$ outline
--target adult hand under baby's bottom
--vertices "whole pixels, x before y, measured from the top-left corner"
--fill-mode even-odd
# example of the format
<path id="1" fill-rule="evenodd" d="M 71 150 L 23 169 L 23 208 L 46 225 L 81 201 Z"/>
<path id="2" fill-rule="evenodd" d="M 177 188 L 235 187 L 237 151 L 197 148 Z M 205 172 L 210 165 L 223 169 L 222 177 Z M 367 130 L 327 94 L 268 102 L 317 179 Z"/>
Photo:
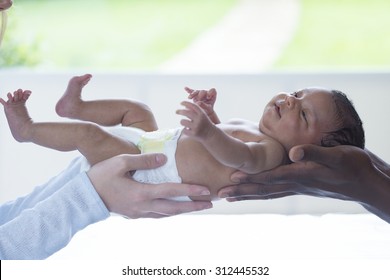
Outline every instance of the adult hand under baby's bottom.
<path id="1" fill-rule="evenodd" d="M 116 213 L 131 218 L 157 218 L 164 217 L 211 208 L 212 204 L 210 202 L 200 201 L 195 202 L 191 201 L 180 202 L 171 200 L 173 197 L 189 196 L 210 195 L 207 187 L 187 184 L 168 183 L 151 185 L 137 182 L 131 178 L 130 172 L 139 169 L 149 169 L 156 168 L 166 163 L 166 157 L 161 154 L 146 154 L 144 155 L 123 155 L 117 156 L 94 165 L 87 173 L 87 174 L 95 188 L 110 212 Z"/>

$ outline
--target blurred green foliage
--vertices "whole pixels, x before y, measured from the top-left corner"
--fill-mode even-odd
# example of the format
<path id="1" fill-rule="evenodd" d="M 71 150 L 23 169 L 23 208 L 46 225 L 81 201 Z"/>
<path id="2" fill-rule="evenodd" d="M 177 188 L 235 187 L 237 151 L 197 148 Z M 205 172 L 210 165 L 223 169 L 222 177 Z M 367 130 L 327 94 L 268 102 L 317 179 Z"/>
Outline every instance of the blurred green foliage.
<path id="1" fill-rule="evenodd" d="M 12 41 L 10 36 L 3 41 L 4 52 L 6 52 L 5 46 L 12 47 L 14 38 L 39 38 L 39 44 L 28 44 L 32 49 L 21 48 L 20 52 L 24 54 L 31 51 L 31 62 L 26 61 L 26 65 L 30 65 L 38 59 L 40 67 L 53 68 L 80 68 L 84 67 L 107 70 L 152 70 L 190 44 L 194 38 L 215 24 L 236 4 L 237 0 L 97 0 L 42 0 L 38 1 L 22 0 L 16 2 L 13 8 L 9 10 L 9 23 L 18 19 L 18 25 L 6 31 L 8 35 L 12 33 Z M 19 42 L 15 40 L 15 44 L 19 46 Z"/>
<path id="2" fill-rule="evenodd" d="M 299 24 L 295 35 L 275 65 L 277 69 L 286 68 L 317 69 L 330 68 L 389 68 L 390 64 L 390 0 L 301 0 L 302 11 Z"/>
<path id="3" fill-rule="evenodd" d="M 38 39 L 30 39 L 13 36 L 15 29 L 17 25 L 17 21 L 11 21 L 13 22 L 8 22 L 7 26 L 0 49 L 0 67 L 15 66 L 34 66 L 38 64 L 40 60 L 39 41 Z"/>

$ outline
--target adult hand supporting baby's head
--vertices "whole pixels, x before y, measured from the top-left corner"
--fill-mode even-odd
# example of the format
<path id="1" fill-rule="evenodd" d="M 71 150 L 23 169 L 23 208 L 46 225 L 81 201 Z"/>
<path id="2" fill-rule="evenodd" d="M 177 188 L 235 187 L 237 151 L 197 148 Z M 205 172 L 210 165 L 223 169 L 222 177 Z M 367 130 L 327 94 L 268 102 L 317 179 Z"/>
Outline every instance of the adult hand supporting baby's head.
<path id="1" fill-rule="evenodd" d="M 219 191 L 219 196 L 228 198 L 229 201 L 233 201 L 251 199 L 266 199 L 275 198 L 299 194 L 323 197 L 328 197 L 347 200 L 353 200 L 360 201 L 362 193 L 368 189 L 364 184 L 366 178 L 371 177 L 367 174 L 373 171 L 373 166 L 369 157 L 365 151 L 355 147 L 349 146 L 340 146 L 328 148 L 312 145 L 300 145 L 292 148 L 289 153 L 291 164 L 281 166 L 269 171 L 257 174 L 251 175 L 244 174 L 240 172 L 232 175 L 232 180 L 242 182 L 246 185 L 230 186 Z M 360 188 L 360 193 L 355 191 Z M 361 175 L 360 179 L 357 175 Z"/>

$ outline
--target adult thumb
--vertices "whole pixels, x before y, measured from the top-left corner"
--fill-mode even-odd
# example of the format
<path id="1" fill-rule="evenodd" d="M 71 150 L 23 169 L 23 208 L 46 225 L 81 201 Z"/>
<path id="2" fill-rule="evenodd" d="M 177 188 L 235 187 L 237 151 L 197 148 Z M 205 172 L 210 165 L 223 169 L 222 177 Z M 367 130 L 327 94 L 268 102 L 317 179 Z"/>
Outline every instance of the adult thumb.
<path id="1" fill-rule="evenodd" d="M 334 151 L 332 148 L 324 147 L 319 146 L 310 144 L 304 144 L 306 145 L 301 145 L 293 147 L 289 152 L 289 156 L 290 160 L 294 162 L 305 161 L 313 161 L 319 163 L 328 163 L 330 158 L 332 158 L 332 154 Z"/>
<path id="2" fill-rule="evenodd" d="M 127 170 L 125 171 L 141 170 L 158 168 L 166 163 L 167 159 L 165 155 L 160 153 L 150 153 L 152 154 L 130 155 L 121 155 L 122 160 L 119 164 L 118 169 Z"/>

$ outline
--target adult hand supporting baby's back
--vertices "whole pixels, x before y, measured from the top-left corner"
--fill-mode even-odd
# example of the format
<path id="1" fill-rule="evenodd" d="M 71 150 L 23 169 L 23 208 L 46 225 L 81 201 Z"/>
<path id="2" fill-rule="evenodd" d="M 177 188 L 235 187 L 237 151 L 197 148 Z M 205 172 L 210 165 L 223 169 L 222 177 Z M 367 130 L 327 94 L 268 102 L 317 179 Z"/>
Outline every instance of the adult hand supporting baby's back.
<path id="1" fill-rule="evenodd" d="M 255 199 L 270 199 L 299 194 L 320 197 L 327 197 L 358 202 L 368 210 L 390 222 L 390 186 L 389 165 L 370 152 L 351 146 L 322 147 L 313 145 L 300 145 L 292 148 L 289 153 L 291 164 L 281 166 L 269 171 L 253 175 L 249 175 L 238 172 L 232 175 L 232 180 L 243 184 L 235 186 L 230 186 L 220 190 L 219 197 L 233 201 Z"/>

